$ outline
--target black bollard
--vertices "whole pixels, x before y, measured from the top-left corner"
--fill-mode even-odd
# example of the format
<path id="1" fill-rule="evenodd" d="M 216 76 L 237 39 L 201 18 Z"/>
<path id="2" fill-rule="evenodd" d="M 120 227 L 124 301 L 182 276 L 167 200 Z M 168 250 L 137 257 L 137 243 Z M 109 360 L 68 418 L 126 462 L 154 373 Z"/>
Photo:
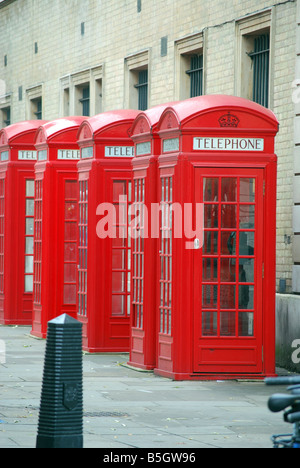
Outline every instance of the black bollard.
<path id="1" fill-rule="evenodd" d="M 48 326 L 45 357 L 43 378 L 36 448 L 83 448 L 83 415 L 82 350 L 82 323 L 65 314 L 48 322 Z"/>

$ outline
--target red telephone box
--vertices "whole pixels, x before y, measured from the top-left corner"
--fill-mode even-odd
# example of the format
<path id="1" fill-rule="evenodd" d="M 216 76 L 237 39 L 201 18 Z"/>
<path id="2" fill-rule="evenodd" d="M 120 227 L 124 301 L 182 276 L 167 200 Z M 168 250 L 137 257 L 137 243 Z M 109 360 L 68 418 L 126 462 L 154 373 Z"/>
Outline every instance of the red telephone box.
<path id="1" fill-rule="evenodd" d="M 279 123 L 272 112 L 254 103 L 240 98 L 224 96 L 203 96 L 175 104 L 164 111 L 158 125 L 158 132 L 161 139 L 161 154 L 159 158 L 159 188 L 163 214 L 160 223 L 160 238 L 158 292 L 158 352 L 156 374 L 180 380 L 242 377 L 261 378 L 275 373 L 275 244 L 276 222 L 276 181 L 277 159 L 274 153 L 274 142 Z"/>
<path id="2" fill-rule="evenodd" d="M 15 324 L 22 325 L 29 325 L 32 321 L 33 260 L 33 235 L 34 165 L 36 161 L 36 153 L 34 145 L 35 130 L 46 121 L 34 120 L 10 125 L 0 131 L 0 323 L 7 325 Z"/>
<path id="3" fill-rule="evenodd" d="M 100 114 L 83 122 L 78 133 L 78 144 L 81 150 L 81 159 L 78 163 L 79 191 L 78 298 L 78 318 L 83 324 L 83 349 L 89 352 L 129 352 L 130 320 L 131 263 L 131 238 L 128 234 L 128 208 L 132 201 L 132 161 L 134 150 L 129 131 L 139 111 L 127 110 L 120 110 Z"/>
<path id="4" fill-rule="evenodd" d="M 158 175 L 158 157 L 160 153 L 160 141 L 157 131 L 157 125 L 162 113 L 169 104 L 164 104 L 140 113 L 134 122 L 131 131 L 131 137 L 135 145 L 135 156 L 132 162 L 133 168 L 133 202 L 136 206 L 135 213 L 139 215 L 138 229 L 132 237 L 132 303 L 131 324 L 130 365 L 136 367 L 148 370 L 155 368 L 157 355 L 156 350 L 157 321 L 156 310 L 156 283 L 158 263 L 158 237 L 155 232 L 155 226 L 151 221 L 151 206 L 159 203 L 157 187 Z M 153 231 L 151 236 L 151 228 Z"/>
<path id="5" fill-rule="evenodd" d="M 78 198 L 77 163 L 79 159 L 79 150 L 76 137 L 78 129 L 85 117 L 66 117 L 44 124 L 37 130 L 35 142 L 38 158 L 35 168 L 34 261 L 33 319 L 31 335 L 45 338 L 47 333 L 47 322 L 64 313 L 76 317 L 77 228 Z"/>

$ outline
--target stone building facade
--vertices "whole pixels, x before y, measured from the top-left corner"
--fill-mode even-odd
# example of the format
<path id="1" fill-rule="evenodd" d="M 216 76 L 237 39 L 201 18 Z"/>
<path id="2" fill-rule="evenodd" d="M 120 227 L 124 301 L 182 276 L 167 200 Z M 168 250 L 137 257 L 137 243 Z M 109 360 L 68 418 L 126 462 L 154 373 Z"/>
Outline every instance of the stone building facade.
<path id="1" fill-rule="evenodd" d="M 255 49 L 264 54 L 267 50 L 268 69 L 260 69 L 268 79 L 263 89 L 264 103 L 274 111 L 280 122 L 280 129 L 276 142 L 276 151 L 278 156 L 277 245 L 277 276 L 278 310 L 288 309 L 287 304 L 293 303 L 296 314 L 300 315 L 300 246 L 300 0 L 213 0 L 206 2 L 198 0 L 31 0 L 1 0 L 0 5 L 0 128 L 10 123 L 40 117 L 50 120 L 67 115 L 93 115 L 110 109 L 151 107 L 161 103 L 190 97 L 192 93 L 236 95 L 250 99 L 254 98 L 253 72 Z M 201 83 L 192 83 L 192 70 L 201 70 Z"/>

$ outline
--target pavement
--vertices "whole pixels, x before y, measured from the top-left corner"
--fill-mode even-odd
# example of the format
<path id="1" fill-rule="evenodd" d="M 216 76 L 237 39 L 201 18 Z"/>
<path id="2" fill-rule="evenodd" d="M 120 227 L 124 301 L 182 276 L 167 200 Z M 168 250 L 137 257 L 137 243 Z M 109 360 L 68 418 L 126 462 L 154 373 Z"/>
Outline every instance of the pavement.
<path id="1" fill-rule="evenodd" d="M 152 372 L 140 372 L 127 367 L 128 354 L 83 354 L 84 448 L 121 449 L 145 448 L 150 449 L 176 449 L 181 451 L 204 448 L 272 448 L 270 437 L 274 434 L 291 432 L 291 427 L 283 422 L 282 415 L 271 413 L 266 406 L 270 394 L 282 391 L 281 387 L 266 387 L 263 381 L 190 381 L 178 382 L 154 375 Z M 32 337 L 30 333 L 30 327 L 0 325 L 0 448 L 35 448 L 36 440 L 46 341 Z M 284 371 L 280 370 L 280 374 L 287 375 Z"/>

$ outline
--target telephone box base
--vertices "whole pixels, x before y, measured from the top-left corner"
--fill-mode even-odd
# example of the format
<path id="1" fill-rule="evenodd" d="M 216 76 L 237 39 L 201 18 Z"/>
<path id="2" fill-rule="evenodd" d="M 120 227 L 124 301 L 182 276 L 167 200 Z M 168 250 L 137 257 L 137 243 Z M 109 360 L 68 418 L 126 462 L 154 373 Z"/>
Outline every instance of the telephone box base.
<path id="1" fill-rule="evenodd" d="M 265 374 L 239 374 L 241 373 L 233 374 L 204 373 L 203 374 L 197 373 L 193 374 L 185 373 L 176 373 L 154 369 L 154 374 L 163 377 L 171 379 L 175 381 L 181 381 L 192 380 L 205 381 L 228 380 L 263 380 L 270 377 L 277 377 L 277 373 Z"/>

